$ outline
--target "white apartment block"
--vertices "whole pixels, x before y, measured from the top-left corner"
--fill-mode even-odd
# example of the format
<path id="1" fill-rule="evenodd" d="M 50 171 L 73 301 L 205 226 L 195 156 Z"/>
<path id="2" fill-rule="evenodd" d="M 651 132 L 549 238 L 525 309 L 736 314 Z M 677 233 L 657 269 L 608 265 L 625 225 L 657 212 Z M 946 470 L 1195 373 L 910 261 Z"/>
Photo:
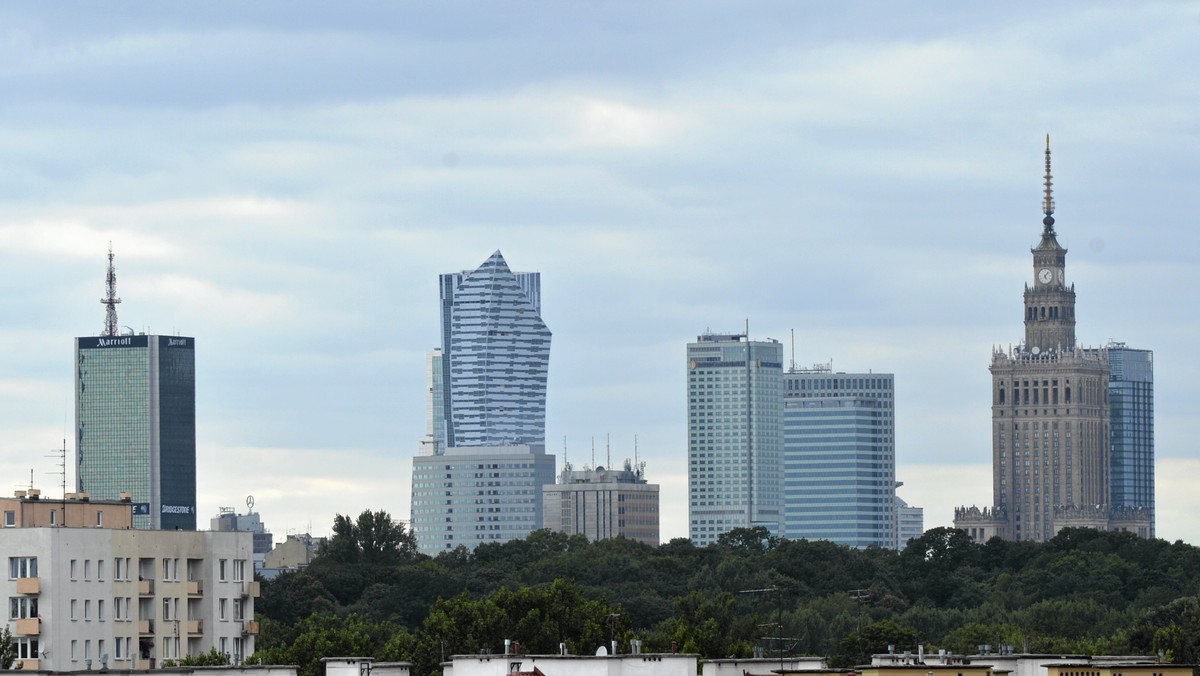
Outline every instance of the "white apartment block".
<path id="1" fill-rule="evenodd" d="M 253 534 L 246 532 L 155 531 L 96 527 L 33 527 L 0 527 L 0 557 L 8 575 L 0 575 L 0 595 L 8 600 L 7 624 L 18 647 L 18 667 L 27 670 L 56 671 L 154 669 L 167 660 L 217 649 L 237 664 L 253 652 L 258 626 L 254 619 L 254 599 L 259 595 L 258 583 L 253 580 Z"/>

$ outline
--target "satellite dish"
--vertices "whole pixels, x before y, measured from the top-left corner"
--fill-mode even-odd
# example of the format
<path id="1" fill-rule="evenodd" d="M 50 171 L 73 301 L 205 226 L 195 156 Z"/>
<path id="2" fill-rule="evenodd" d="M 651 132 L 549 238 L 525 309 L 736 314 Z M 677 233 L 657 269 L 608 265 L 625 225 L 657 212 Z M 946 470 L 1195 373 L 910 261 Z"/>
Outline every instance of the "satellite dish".
<path id="1" fill-rule="evenodd" d="M 597 648 L 595 655 L 598 656 L 608 656 L 608 651 L 606 646 L 602 645 Z"/>
<path id="2" fill-rule="evenodd" d="M 1041 353 L 1041 348 L 1037 346 L 1033 346 L 1031 349 L 1032 354 L 1036 355 Z"/>

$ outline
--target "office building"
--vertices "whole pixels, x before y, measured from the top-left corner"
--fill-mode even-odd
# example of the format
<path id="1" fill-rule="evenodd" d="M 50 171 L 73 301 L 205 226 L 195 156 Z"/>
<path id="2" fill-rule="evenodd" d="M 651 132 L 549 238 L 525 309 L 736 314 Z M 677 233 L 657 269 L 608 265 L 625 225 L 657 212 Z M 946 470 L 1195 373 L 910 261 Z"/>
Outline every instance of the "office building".
<path id="1" fill-rule="evenodd" d="M 747 334 L 726 334 L 704 333 L 687 346 L 689 492 L 689 526 L 691 541 L 699 547 L 715 542 L 720 535 L 735 528 L 764 527 L 773 535 L 780 534 L 782 499 L 782 468 L 781 453 L 783 432 L 782 345 L 774 340 L 750 341 Z"/>
<path id="2" fill-rule="evenodd" d="M 411 527 L 420 551 L 431 555 L 460 546 L 471 548 L 483 542 L 501 542 L 522 537 L 542 526 L 542 486 L 554 482 L 555 457 L 545 453 L 545 407 L 551 333 L 540 317 L 540 273 L 513 273 L 498 250 L 476 270 L 440 275 L 442 346 L 427 356 L 428 427 L 413 465 Z"/>
<path id="3" fill-rule="evenodd" d="M 896 506 L 899 538 L 898 539 L 898 549 L 903 550 L 911 540 L 922 536 L 924 532 L 923 508 L 909 505 L 897 495 L 896 500 Z M 898 487 L 902 483 L 898 481 Z"/>
<path id="4" fill-rule="evenodd" d="M 162 661 L 216 650 L 229 656 L 235 664 L 253 652 L 258 626 L 254 619 L 254 599 L 259 595 L 258 583 L 253 580 L 251 534 L 239 532 L 149 531 L 132 529 L 133 503 L 122 501 L 94 501 L 79 493 L 62 500 L 46 500 L 28 493 L 0 501 L 7 520 L 9 512 L 17 514 L 14 525 L 0 530 L 0 546 L 9 575 L 0 578 L 0 595 L 10 600 L 7 624 L 18 650 L 18 666 L 24 670 L 65 671 L 153 669 L 162 667 Z"/>
<path id="5" fill-rule="evenodd" d="M 411 528 L 420 551 L 431 556 L 462 546 L 470 549 L 485 543 L 500 543 L 522 538 L 543 526 L 543 487 L 554 482 L 555 456 L 546 454 L 543 448 L 526 445 L 509 445 L 493 447 L 453 447 L 436 456 L 415 456 L 413 467 Z"/>
<path id="6" fill-rule="evenodd" d="M 1112 498 L 1111 414 L 1110 391 L 1111 362 L 1108 348 L 1084 349 L 1076 343 L 1075 286 L 1067 282 L 1065 259 L 1067 250 L 1058 243 L 1054 224 L 1049 142 L 1047 138 L 1043 229 L 1039 244 L 1031 250 L 1033 279 L 1024 289 L 1025 342 L 1009 350 L 995 349 L 992 358 L 993 505 L 990 509 L 973 507 L 956 510 L 955 525 L 980 542 L 994 536 L 1014 540 L 1046 541 L 1065 526 L 1128 530 L 1146 538 L 1151 534 L 1148 505 L 1115 505 Z"/>
<path id="7" fill-rule="evenodd" d="M 543 527 L 570 535 L 581 534 L 594 541 L 621 536 L 654 546 L 659 545 L 659 485 L 647 483 L 644 474 L 644 463 L 635 464 L 626 459 L 623 469 L 607 469 L 602 466 L 574 470 L 570 463 L 565 463 L 557 483 L 544 486 Z"/>
<path id="8" fill-rule="evenodd" d="M 1129 348 L 1123 343 L 1111 342 L 1106 347 L 1110 364 L 1109 399 L 1111 414 L 1111 468 L 1112 504 L 1118 508 L 1147 508 L 1150 516 L 1150 538 L 1155 536 L 1154 418 L 1153 351 Z"/>
<path id="9" fill-rule="evenodd" d="M 267 530 L 261 519 L 259 514 L 253 511 L 254 501 L 253 496 L 249 496 L 246 501 L 247 507 L 247 514 L 238 514 L 232 507 L 221 507 L 218 516 L 210 519 L 210 530 L 222 532 L 237 531 L 252 533 L 253 540 L 254 568 L 255 573 L 260 573 L 264 567 L 266 555 L 273 550 L 273 537 L 271 532 Z"/>
<path id="10" fill-rule="evenodd" d="M 858 548 L 873 546 L 896 548 L 898 543 L 895 480 L 894 376 L 887 373 L 855 373 L 833 372 L 831 365 L 818 365 L 805 369 L 792 369 L 783 375 L 784 393 L 783 426 L 783 535 L 791 539 L 823 539 Z"/>
<path id="11" fill-rule="evenodd" d="M 116 500 L 123 493 L 130 493 L 135 507 L 134 524 L 139 528 L 196 530 L 195 344 L 192 337 L 119 334 L 115 310 L 115 269 L 110 249 L 108 274 L 107 319 L 102 336 L 75 338 L 76 489 L 97 499 Z"/>

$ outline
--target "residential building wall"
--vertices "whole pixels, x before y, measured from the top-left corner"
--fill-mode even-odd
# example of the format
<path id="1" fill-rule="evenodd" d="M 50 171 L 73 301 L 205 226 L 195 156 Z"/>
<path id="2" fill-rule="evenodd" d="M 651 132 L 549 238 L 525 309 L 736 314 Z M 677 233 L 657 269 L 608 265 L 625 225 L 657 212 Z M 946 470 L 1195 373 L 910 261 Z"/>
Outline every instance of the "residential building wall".
<path id="1" fill-rule="evenodd" d="M 0 511 L 3 517 L 2 528 L 60 527 L 102 527 L 116 529 L 132 528 L 132 506 L 129 500 L 109 501 L 93 501 L 87 494 L 69 493 L 62 499 L 43 498 L 39 489 L 17 490 L 14 498 L 0 498 Z"/>
<path id="2" fill-rule="evenodd" d="M 780 533 L 782 502 L 782 468 L 781 455 L 783 436 L 782 346 L 776 341 L 750 341 L 745 334 L 704 334 L 687 345 L 688 435 L 689 475 L 689 528 L 692 541 L 699 547 L 715 542 L 720 535 L 735 528 L 766 527 L 774 536 Z"/>
<path id="3" fill-rule="evenodd" d="M 258 627 L 254 619 L 254 600 L 258 595 L 258 583 L 253 580 L 251 535 L 247 533 L 227 533 L 95 528 L 33 528 L 0 529 L 0 546 L 7 574 L 0 577 L 0 596 L 8 600 L 10 611 L 8 625 L 25 654 L 21 668 L 60 671 L 154 668 L 166 660 L 216 649 L 239 661 L 253 652 Z"/>

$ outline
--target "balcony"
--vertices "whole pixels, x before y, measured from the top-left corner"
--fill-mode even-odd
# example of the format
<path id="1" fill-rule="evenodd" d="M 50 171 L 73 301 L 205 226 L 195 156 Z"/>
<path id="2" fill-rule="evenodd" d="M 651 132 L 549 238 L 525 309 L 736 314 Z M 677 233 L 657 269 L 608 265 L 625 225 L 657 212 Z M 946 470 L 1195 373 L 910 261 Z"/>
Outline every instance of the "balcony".
<path id="1" fill-rule="evenodd" d="M 153 596 L 154 592 L 154 581 L 142 579 L 138 581 L 139 596 Z"/>
<path id="2" fill-rule="evenodd" d="M 26 671 L 35 671 L 39 670 L 39 659 L 18 659 L 13 662 L 13 668 Z"/>
<path id="3" fill-rule="evenodd" d="M 135 660 L 134 668 L 138 670 L 150 670 L 155 668 L 155 660 L 152 658 L 139 658 Z"/>
<path id="4" fill-rule="evenodd" d="M 19 636 L 38 636 L 40 633 L 40 618 L 28 618 L 26 619 L 20 619 L 16 620 L 15 634 Z"/>
<path id="5" fill-rule="evenodd" d="M 246 621 L 243 626 L 243 630 L 245 634 L 256 635 L 259 633 L 259 622 L 255 621 Z"/>
<path id="6" fill-rule="evenodd" d="M 244 597 L 258 598 L 260 595 L 260 583 L 256 581 L 243 582 L 242 595 Z"/>
<path id="7" fill-rule="evenodd" d="M 190 635 L 198 635 L 203 633 L 203 627 L 202 620 L 188 620 L 186 624 L 187 626 L 187 633 Z"/>
<path id="8" fill-rule="evenodd" d="M 27 595 L 36 595 L 40 594 L 40 578 L 34 577 L 17 578 L 17 593 Z"/>
<path id="9" fill-rule="evenodd" d="M 140 620 L 138 624 L 139 626 L 139 635 L 152 635 L 154 632 L 154 620 Z"/>
<path id="10" fill-rule="evenodd" d="M 202 596 L 202 580 L 189 580 L 187 583 L 187 596 Z"/>

